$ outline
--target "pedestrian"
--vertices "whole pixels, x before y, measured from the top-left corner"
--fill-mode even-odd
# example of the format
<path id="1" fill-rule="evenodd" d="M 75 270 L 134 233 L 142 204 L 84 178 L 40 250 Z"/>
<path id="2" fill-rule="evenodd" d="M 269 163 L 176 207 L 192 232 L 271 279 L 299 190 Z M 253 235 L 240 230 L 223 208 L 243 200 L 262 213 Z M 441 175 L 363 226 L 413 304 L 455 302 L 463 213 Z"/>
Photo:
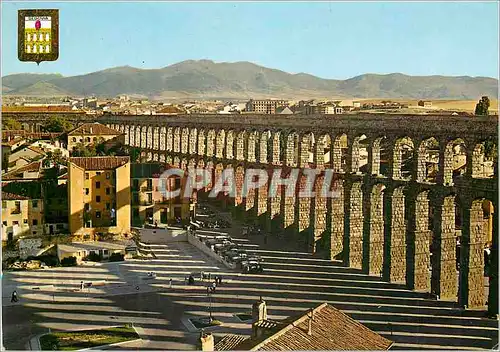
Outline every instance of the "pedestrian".
<path id="1" fill-rule="evenodd" d="M 211 281 L 211 273 L 208 273 L 208 281 Z"/>
<path id="2" fill-rule="evenodd" d="M 15 289 L 12 294 L 11 300 L 11 304 L 13 302 L 18 302 L 18 299 L 17 292 Z"/>
<path id="3" fill-rule="evenodd" d="M 155 227 L 158 228 L 158 222 L 159 221 L 155 220 Z"/>
<path id="4" fill-rule="evenodd" d="M 186 275 L 185 277 L 185 280 L 184 281 L 186 286 L 188 283 L 188 279 Z"/>
<path id="5" fill-rule="evenodd" d="M 84 283 L 82 280 L 80 283 L 80 290 L 83 291 L 84 287 Z"/>
<path id="6" fill-rule="evenodd" d="M 215 280 L 212 284 L 212 292 L 215 292 L 216 289 L 216 285 L 217 287 Z"/>
<path id="7" fill-rule="evenodd" d="M 219 280 L 218 283 L 220 286 L 222 283 L 222 276 L 219 276 L 218 279 Z"/>
<path id="8" fill-rule="evenodd" d="M 201 271 L 200 276 L 200 280 L 203 281 L 204 279 L 204 273 L 205 272 Z"/>
<path id="9" fill-rule="evenodd" d="M 172 280 L 170 277 L 169 282 L 169 288 L 172 288 Z"/>
<path id="10" fill-rule="evenodd" d="M 207 288 L 207 295 L 211 294 L 210 293 L 211 287 L 209 286 L 205 287 Z"/>

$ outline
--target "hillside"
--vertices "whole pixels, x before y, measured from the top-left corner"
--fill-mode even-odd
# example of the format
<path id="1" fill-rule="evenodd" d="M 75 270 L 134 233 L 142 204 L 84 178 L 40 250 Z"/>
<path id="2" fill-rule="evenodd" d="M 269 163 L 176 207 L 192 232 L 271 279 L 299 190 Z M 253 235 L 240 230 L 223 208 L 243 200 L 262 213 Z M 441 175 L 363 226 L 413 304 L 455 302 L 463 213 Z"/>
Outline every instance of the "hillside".
<path id="1" fill-rule="evenodd" d="M 55 74 L 46 75 L 34 74 L 16 74 L 3 77 L 2 90 L 5 95 L 58 95 L 65 94 L 79 96 L 95 95 L 105 97 L 113 97 L 120 94 L 131 94 L 145 96 L 152 98 L 194 98 L 201 99 L 224 98 L 286 98 L 290 99 L 323 98 L 370 98 L 375 97 L 388 98 L 435 99 L 478 99 L 481 95 L 498 96 L 498 79 L 484 77 L 410 76 L 398 73 L 384 75 L 366 74 L 344 80 L 324 79 L 304 73 L 294 74 L 264 67 L 248 62 L 218 63 L 208 60 L 189 60 L 158 69 L 140 69 L 127 66 L 113 68 L 78 76 L 65 77 Z"/>

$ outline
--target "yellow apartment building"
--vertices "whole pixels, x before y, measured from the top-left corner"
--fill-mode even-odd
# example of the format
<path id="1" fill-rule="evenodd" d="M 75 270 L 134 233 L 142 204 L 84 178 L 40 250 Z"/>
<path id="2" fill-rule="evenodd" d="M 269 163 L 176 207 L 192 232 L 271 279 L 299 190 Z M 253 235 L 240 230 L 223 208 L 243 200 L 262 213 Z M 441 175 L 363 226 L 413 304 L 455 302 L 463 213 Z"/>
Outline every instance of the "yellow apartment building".
<path id="1" fill-rule="evenodd" d="M 44 218 L 43 199 L 35 199 L 15 194 L 2 191 L 2 240 L 4 241 L 13 239 L 21 236 L 43 234 L 44 226 L 43 222 Z"/>
<path id="2" fill-rule="evenodd" d="M 130 164 L 128 156 L 110 157 L 105 156 L 101 157 L 69 157 L 68 178 L 69 228 L 72 235 L 82 235 L 84 239 L 93 239 L 93 235 L 106 233 L 121 234 L 130 233 Z"/>
<path id="3" fill-rule="evenodd" d="M 80 143 L 86 146 L 92 144 L 96 144 L 113 139 L 124 143 L 125 139 L 125 135 L 122 133 L 97 122 L 93 123 L 86 123 L 74 129 L 68 133 L 68 144 L 67 149 L 71 152 L 76 148 L 74 147 Z"/>

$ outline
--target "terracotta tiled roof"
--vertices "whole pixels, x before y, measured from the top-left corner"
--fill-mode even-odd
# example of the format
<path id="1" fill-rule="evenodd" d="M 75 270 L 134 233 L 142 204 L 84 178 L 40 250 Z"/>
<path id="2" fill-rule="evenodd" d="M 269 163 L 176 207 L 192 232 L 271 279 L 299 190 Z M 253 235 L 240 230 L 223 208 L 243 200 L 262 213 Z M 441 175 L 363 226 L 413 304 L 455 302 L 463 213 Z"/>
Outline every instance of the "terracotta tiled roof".
<path id="1" fill-rule="evenodd" d="M 326 303 L 324 303 L 313 310 L 313 319 L 311 325 L 311 336 L 308 333 L 310 310 L 296 319 L 290 321 L 287 325 L 271 329 L 269 334 L 265 334 L 261 337 L 247 339 L 235 346 L 233 350 L 267 350 L 272 351 L 295 350 L 385 350 L 389 349 L 393 342 L 381 336 L 332 306 Z"/>
<path id="2" fill-rule="evenodd" d="M 70 162 L 86 170 L 96 170 L 115 169 L 129 162 L 129 156 L 118 156 L 116 157 L 104 156 L 102 157 L 73 157 L 69 159 Z"/>
<path id="3" fill-rule="evenodd" d="M 71 112 L 72 108 L 69 106 L 2 106 L 2 112 L 57 112 Z"/>
<path id="4" fill-rule="evenodd" d="M 247 339 L 247 336 L 241 335 L 229 334 L 224 336 L 215 344 L 214 349 L 216 351 L 230 351 L 235 349 L 235 347 L 243 341 Z"/>
<path id="5" fill-rule="evenodd" d="M 5 130 L 3 131 L 2 132 L 2 139 L 6 139 L 9 137 L 23 137 L 33 139 L 47 139 L 56 138 L 63 134 L 63 132 L 31 132 L 24 130 Z"/>
<path id="6" fill-rule="evenodd" d="M 31 172 L 40 171 L 41 163 L 40 161 L 36 161 L 12 171 L 13 172 L 7 172 L 6 174 L 2 175 L 2 180 L 6 180 L 23 179 L 23 175 L 21 175 L 25 172 Z"/>
<path id="7" fill-rule="evenodd" d="M 69 132 L 68 135 L 121 135 L 122 133 L 99 123 L 86 123 Z"/>
<path id="8" fill-rule="evenodd" d="M 29 149 L 40 154 L 44 155 L 46 154 L 41 148 L 34 146 L 28 146 L 28 150 Z"/>
<path id="9" fill-rule="evenodd" d="M 26 200 L 30 199 L 30 198 L 23 196 L 7 192 L 2 191 L 2 200 Z"/>
<path id="10" fill-rule="evenodd" d="M 10 146 L 14 146 L 13 145 L 24 140 L 25 139 L 21 137 L 17 137 L 9 141 L 3 142 L 2 141 L 2 145 Z"/>

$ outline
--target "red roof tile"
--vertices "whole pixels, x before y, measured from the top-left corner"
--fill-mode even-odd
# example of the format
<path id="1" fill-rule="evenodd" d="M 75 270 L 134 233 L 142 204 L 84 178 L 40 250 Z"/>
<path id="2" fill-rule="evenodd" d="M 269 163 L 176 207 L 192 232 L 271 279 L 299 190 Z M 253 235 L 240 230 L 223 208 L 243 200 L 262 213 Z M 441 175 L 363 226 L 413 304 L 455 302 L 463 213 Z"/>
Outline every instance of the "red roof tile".
<path id="1" fill-rule="evenodd" d="M 2 191 L 2 200 L 26 200 L 30 199 L 30 198 L 23 196 L 7 192 Z"/>
<path id="2" fill-rule="evenodd" d="M 121 135 L 122 133 L 99 123 L 86 123 L 69 132 L 68 135 Z"/>
<path id="3" fill-rule="evenodd" d="M 4 180 L 23 179 L 23 175 L 21 175 L 25 172 L 31 172 L 40 171 L 41 163 L 40 161 L 36 161 L 12 171 L 5 174 L 1 176 L 3 181 Z"/>
<path id="4" fill-rule="evenodd" d="M 73 157 L 69 158 L 70 162 L 86 170 L 96 170 L 115 169 L 129 162 L 129 156 L 118 156 L 116 157 L 104 156 L 102 157 Z"/>

